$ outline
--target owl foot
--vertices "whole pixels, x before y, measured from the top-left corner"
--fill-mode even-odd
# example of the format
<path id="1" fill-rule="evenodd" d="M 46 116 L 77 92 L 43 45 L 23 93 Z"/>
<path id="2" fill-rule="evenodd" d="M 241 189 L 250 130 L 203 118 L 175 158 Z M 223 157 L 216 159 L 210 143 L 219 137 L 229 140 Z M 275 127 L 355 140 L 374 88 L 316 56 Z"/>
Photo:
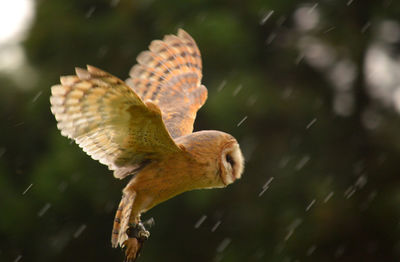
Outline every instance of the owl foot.
<path id="1" fill-rule="evenodd" d="M 124 242 L 123 246 L 125 249 L 125 262 L 135 262 L 140 253 L 142 247 L 145 241 L 149 238 L 150 234 L 150 232 L 146 230 L 145 226 L 150 227 L 154 225 L 154 219 L 152 218 L 144 222 L 139 222 L 138 224 L 134 223 L 131 223 L 128 228 L 126 232 L 128 239 Z"/>
<path id="2" fill-rule="evenodd" d="M 144 222 L 134 223 L 130 223 L 128 228 L 126 232 L 129 238 L 135 238 L 142 242 L 143 242 L 149 238 L 150 234 L 150 232 L 146 230 L 146 227 L 152 227 L 154 224 L 155 223 L 153 218 L 150 218 Z"/>

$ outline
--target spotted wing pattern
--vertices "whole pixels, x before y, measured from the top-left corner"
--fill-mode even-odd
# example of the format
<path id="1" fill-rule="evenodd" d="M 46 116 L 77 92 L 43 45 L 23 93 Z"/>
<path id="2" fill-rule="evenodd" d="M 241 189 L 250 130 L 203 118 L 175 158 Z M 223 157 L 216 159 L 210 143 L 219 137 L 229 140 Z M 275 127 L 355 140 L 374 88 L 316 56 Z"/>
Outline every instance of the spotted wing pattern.
<path id="1" fill-rule="evenodd" d="M 155 40 L 150 43 L 149 50 L 139 54 L 137 58 L 138 64 L 133 67 L 130 72 L 130 78 L 126 81 L 129 86 L 133 88 L 143 101 L 151 101 L 161 109 L 164 122 L 172 137 L 175 138 L 192 132 L 197 110 L 202 106 L 207 98 L 207 90 L 205 86 L 201 85 L 202 71 L 202 64 L 200 52 L 195 42 L 190 35 L 183 30 L 179 29 L 177 35 L 166 35 L 163 40 Z"/>
<path id="2" fill-rule="evenodd" d="M 121 80 L 92 66 L 88 66 L 86 70 L 77 68 L 75 76 L 69 76 L 61 77 L 61 85 L 52 86 L 51 106 L 51 110 L 58 122 L 57 126 L 63 135 L 75 140 L 83 150 L 93 158 L 108 166 L 110 170 L 114 170 L 114 177 L 122 178 L 138 169 L 149 160 L 160 158 L 165 154 L 181 150 L 172 139 L 165 126 L 158 106 L 150 101 L 144 103 L 133 90 Z"/>

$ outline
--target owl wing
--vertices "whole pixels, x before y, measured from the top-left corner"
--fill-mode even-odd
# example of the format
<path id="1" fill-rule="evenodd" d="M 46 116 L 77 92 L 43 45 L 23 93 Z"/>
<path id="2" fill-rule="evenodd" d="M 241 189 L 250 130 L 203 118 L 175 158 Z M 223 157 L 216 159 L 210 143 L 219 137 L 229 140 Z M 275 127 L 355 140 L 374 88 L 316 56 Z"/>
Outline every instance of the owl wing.
<path id="1" fill-rule="evenodd" d="M 149 47 L 149 51 L 145 51 L 139 54 L 137 58 L 138 64 L 132 67 L 130 74 L 130 78 L 126 81 L 129 86 L 133 88 L 143 101 L 150 100 L 161 109 L 164 122 L 170 134 L 174 138 L 191 133 L 198 109 L 203 105 L 207 98 L 207 90 L 205 86 L 201 85 L 202 71 L 202 64 L 200 52 L 195 42 L 190 35 L 183 30 L 179 29 L 177 35 L 166 35 L 163 40 L 156 40 L 152 41 Z"/>
<path id="2" fill-rule="evenodd" d="M 84 151 L 94 159 L 108 166 L 110 170 L 114 170 L 114 176 L 121 179 L 134 172 L 150 160 L 161 158 L 166 154 L 180 151 L 168 132 L 162 120 L 161 112 L 156 104 L 149 101 L 144 103 L 133 90 L 121 80 L 97 68 L 88 66 L 87 70 L 76 68 L 76 76 L 67 76 L 61 77 L 61 85 L 54 85 L 51 90 L 52 95 L 50 99 L 52 112 L 58 122 L 57 126 L 63 135 L 73 139 Z"/>

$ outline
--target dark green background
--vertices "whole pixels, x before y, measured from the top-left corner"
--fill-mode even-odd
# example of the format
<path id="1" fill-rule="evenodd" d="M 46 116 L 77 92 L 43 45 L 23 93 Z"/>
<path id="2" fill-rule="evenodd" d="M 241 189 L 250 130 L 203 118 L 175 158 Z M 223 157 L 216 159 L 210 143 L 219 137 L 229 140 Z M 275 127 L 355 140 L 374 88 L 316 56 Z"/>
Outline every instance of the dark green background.
<path id="1" fill-rule="evenodd" d="M 215 129 L 231 133 L 238 139 L 246 157 L 246 169 L 242 179 L 225 189 L 205 190 L 185 193 L 152 209 L 143 218 L 155 217 L 156 224 L 144 249 L 140 261 L 365 261 L 395 261 L 400 259 L 400 171 L 400 117 L 396 111 L 368 93 L 364 66 L 368 48 L 377 41 L 383 42 L 395 59 L 400 55 L 400 42 L 384 43 L 377 31 L 382 21 L 391 20 L 398 24 L 400 17 L 400 1 L 332 1 L 306 2 L 286 0 L 210 1 L 124 1 L 36 0 L 36 16 L 23 44 L 32 70 L 29 74 L 22 70 L 17 74 L 21 81 L 16 81 L 6 72 L 0 72 L 0 261 L 13 261 L 21 255 L 21 261 L 122 261 L 122 250 L 111 248 L 110 238 L 115 209 L 120 199 L 120 191 L 129 180 L 117 181 L 106 167 L 91 159 L 76 145 L 60 134 L 49 108 L 50 85 L 58 83 L 60 75 L 73 74 L 75 66 L 95 65 L 125 80 L 139 52 L 146 49 L 150 41 L 183 28 L 193 36 L 200 48 L 203 58 L 203 82 L 209 89 L 209 99 L 198 115 L 194 130 Z M 345 94 L 353 100 L 353 108 L 344 114 L 336 113 L 334 102 L 340 94 L 335 85 L 343 76 L 328 77 L 330 70 L 344 59 L 355 67 L 355 77 Z M 335 53 L 335 58 L 328 67 L 313 66 L 308 57 L 298 48 L 305 39 L 314 39 L 327 46 Z M 318 12 L 320 21 L 312 30 L 300 30 L 294 15 L 302 5 L 310 14 Z M 260 196 L 264 184 L 273 177 L 270 187 Z M 197 230 L 195 224 L 205 214 L 206 219 Z M 275 11 L 266 22 L 261 21 L 271 9 Z M 221 223 L 214 233 L 210 231 L 216 223 Z M 27 194 L 21 194 L 32 184 Z M 246 120 L 238 127 L 239 122 L 247 116 Z"/>

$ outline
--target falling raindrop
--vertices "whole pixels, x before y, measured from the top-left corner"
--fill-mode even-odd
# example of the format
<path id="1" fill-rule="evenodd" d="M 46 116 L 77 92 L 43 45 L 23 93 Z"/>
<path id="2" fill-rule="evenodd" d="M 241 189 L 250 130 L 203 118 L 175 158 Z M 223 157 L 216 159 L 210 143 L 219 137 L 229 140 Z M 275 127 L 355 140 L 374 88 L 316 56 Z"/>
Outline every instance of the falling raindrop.
<path id="1" fill-rule="evenodd" d="M 274 39 L 275 39 L 277 35 L 275 32 L 271 32 L 273 33 L 270 33 L 265 42 L 267 45 L 271 44 Z"/>
<path id="2" fill-rule="evenodd" d="M 59 252 L 63 250 L 66 246 L 70 240 L 70 234 L 67 234 L 67 231 L 59 231 L 58 233 L 49 239 L 49 242 L 52 247 L 54 252 Z"/>
<path id="3" fill-rule="evenodd" d="M 112 7 L 114 7 L 118 5 L 120 1 L 121 0 L 111 0 L 110 5 Z"/>
<path id="4" fill-rule="evenodd" d="M 5 148 L 0 148 L 0 158 L 5 154 L 6 150 Z"/>
<path id="5" fill-rule="evenodd" d="M 345 4 L 348 6 L 350 6 L 352 4 L 354 0 L 347 0 L 349 1 Z"/>
<path id="6" fill-rule="evenodd" d="M 372 201 L 374 200 L 377 194 L 377 191 L 375 190 L 369 194 L 367 198 L 360 206 L 360 208 L 362 211 L 367 209 Z"/>
<path id="7" fill-rule="evenodd" d="M 284 156 L 279 162 L 279 168 L 283 168 L 286 167 L 290 160 L 290 157 L 286 156 Z"/>
<path id="8" fill-rule="evenodd" d="M 345 195 L 346 199 L 348 199 L 352 197 L 352 196 L 356 191 L 356 190 L 352 185 L 347 191 L 346 189 Z"/>
<path id="9" fill-rule="evenodd" d="M 375 190 L 369 194 L 368 197 L 368 201 L 371 201 L 375 199 L 377 195 L 378 194 L 376 190 Z"/>
<path id="10" fill-rule="evenodd" d="M 269 184 L 273 181 L 274 177 L 270 177 L 267 182 L 263 185 L 263 188 L 265 188 L 269 187 Z"/>
<path id="11" fill-rule="evenodd" d="M 194 226 L 196 229 L 200 227 L 202 223 L 206 220 L 207 216 L 206 215 L 202 215 L 198 221 L 196 222 Z"/>
<path id="12" fill-rule="evenodd" d="M 326 203 L 331 199 L 334 194 L 334 192 L 332 191 L 325 197 L 324 202 L 325 203 Z"/>
<path id="13" fill-rule="evenodd" d="M 265 250 L 263 248 L 259 248 L 259 250 L 258 248 L 254 254 L 254 258 L 257 260 L 261 260 L 265 255 Z"/>
<path id="14" fill-rule="evenodd" d="M 94 6 L 90 7 L 90 8 L 87 12 L 85 16 L 87 19 L 90 18 L 96 9 L 96 8 L 97 7 Z"/>
<path id="15" fill-rule="evenodd" d="M 73 235 L 74 238 L 78 238 L 86 228 L 87 227 L 86 224 L 82 224 L 76 231 Z"/>
<path id="16" fill-rule="evenodd" d="M 249 97 L 247 101 L 247 105 L 249 106 L 253 106 L 256 102 L 258 98 L 256 95 L 253 95 Z"/>
<path id="17" fill-rule="evenodd" d="M 34 104 L 41 95 L 43 91 L 39 91 L 34 97 L 32 100 L 32 104 L 33 102 Z"/>
<path id="18" fill-rule="evenodd" d="M 359 174 L 365 169 L 365 165 L 364 161 L 359 161 L 353 165 L 353 170 L 355 174 Z"/>
<path id="19" fill-rule="evenodd" d="M 241 85 L 237 85 L 239 86 L 234 90 L 233 95 L 234 96 L 236 96 L 241 90 L 243 86 L 240 84 Z"/>
<path id="20" fill-rule="evenodd" d="M 22 195 L 25 195 L 33 185 L 34 184 L 30 184 L 23 192 Z"/>
<path id="21" fill-rule="evenodd" d="M 313 125 L 316 123 L 317 119 L 315 117 L 308 125 L 307 123 L 306 129 L 308 129 Z"/>
<path id="22" fill-rule="evenodd" d="M 289 230 L 284 239 L 286 241 L 293 235 L 294 231 L 295 230 Z"/>
<path id="23" fill-rule="evenodd" d="M 371 25 L 372 24 L 368 21 L 369 22 L 365 23 L 366 24 L 362 27 L 361 32 L 363 34 L 368 30 Z"/>
<path id="24" fill-rule="evenodd" d="M 269 187 L 269 186 L 266 187 L 262 189 L 262 190 L 258 195 L 258 197 L 261 197 L 266 191 Z"/>
<path id="25" fill-rule="evenodd" d="M 317 248 L 316 245 L 312 245 L 307 251 L 306 255 L 307 253 L 307 257 L 308 256 L 312 255 L 316 249 Z"/>
<path id="26" fill-rule="evenodd" d="M 314 205 L 316 201 L 317 200 L 313 199 L 306 208 L 305 210 L 306 212 L 310 210 L 313 205 Z"/>
<path id="27" fill-rule="evenodd" d="M 317 9 L 318 3 L 317 3 L 312 6 L 306 5 L 299 8 L 294 12 L 294 17 L 293 17 L 297 28 L 302 31 L 307 31 L 311 30 L 316 27 L 320 19 L 320 15 Z"/>
<path id="28" fill-rule="evenodd" d="M 39 216 L 37 217 L 42 217 L 49 209 L 51 206 L 51 204 L 50 203 L 46 203 L 40 210 L 37 215 Z"/>
<path id="29" fill-rule="evenodd" d="M 366 175 L 363 175 L 359 177 L 355 183 L 355 186 L 359 189 L 363 188 L 367 183 L 367 179 Z"/>
<path id="30" fill-rule="evenodd" d="M 309 162 L 310 158 L 307 154 L 306 156 L 305 156 L 302 158 L 300 160 L 297 164 L 295 168 L 298 172 L 300 170 Z"/>
<path id="31" fill-rule="evenodd" d="M 288 226 L 288 230 L 290 231 L 294 231 L 298 226 L 300 226 L 303 221 L 301 218 L 297 218 Z"/>
<path id="32" fill-rule="evenodd" d="M 18 262 L 22 259 L 22 255 L 18 255 L 16 259 L 15 258 L 14 262 Z"/>
<path id="33" fill-rule="evenodd" d="M 316 3 L 309 9 L 308 14 L 310 14 L 317 8 L 318 4 L 319 3 Z"/>
<path id="34" fill-rule="evenodd" d="M 58 186 L 58 188 L 59 192 L 63 193 L 66 189 L 68 185 L 68 183 L 64 181 L 62 181 Z"/>
<path id="35" fill-rule="evenodd" d="M 332 26 L 334 27 L 331 27 L 324 31 L 323 33 L 326 34 L 330 32 L 336 28 L 337 27 Z"/>
<path id="36" fill-rule="evenodd" d="M 272 178 L 269 178 L 267 182 L 263 185 L 262 190 L 259 194 L 258 197 L 261 197 L 269 187 L 269 185 L 272 181 L 274 178 L 275 177 L 270 177 Z"/>
<path id="37" fill-rule="evenodd" d="M 297 57 L 295 61 L 295 64 L 298 65 L 299 65 L 301 61 L 302 61 L 305 56 L 303 53 L 300 53 Z"/>
<path id="38" fill-rule="evenodd" d="M 212 227 L 211 232 L 215 232 L 220 225 L 221 223 L 220 219 L 219 221 L 217 221 L 215 225 Z"/>
<path id="39" fill-rule="evenodd" d="M 286 16 L 281 16 L 277 19 L 276 23 L 278 27 L 282 26 L 282 25 L 286 20 Z"/>
<path id="40" fill-rule="evenodd" d="M 225 238 L 219 245 L 217 248 L 217 252 L 220 253 L 224 251 L 229 245 L 231 243 L 231 239 L 229 238 Z"/>
<path id="41" fill-rule="evenodd" d="M 293 92 L 293 89 L 291 87 L 287 87 L 283 90 L 282 97 L 284 99 L 286 99 L 290 97 Z"/>
<path id="42" fill-rule="evenodd" d="M 98 57 L 102 58 L 103 57 L 107 54 L 108 50 L 108 47 L 106 46 L 101 46 L 98 51 Z"/>
<path id="43" fill-rule="evenodd" d="M 221 84 L 218 86 L 217 91 L 219 92 L 223 91 L 221 90 L 226 86 L 227 82 L 226 80 L 223 80 Z"/>
<path id="44" fill-rule="evenodd" d="M 207 14 L 205 13 L 200 15 L 199 14 L 198 19 L 199 23 L 204 23 L 202 22 L 206 21 L 207 17 Z"/>
<path id="45" fill-rule="evenodd" d="M 273 15 L 274 11 L 275 10 L 270 10 L 270 11 L 266 13 L 263 17 L 260 22 L 260 25 L 264 25 L 269 18 Z"/>
<path id="46" fill-rule="evenodd" d="M 246 116 L 237 124 L 237 128 L 238 127 L 246 120 L 248 116 Z"/>

